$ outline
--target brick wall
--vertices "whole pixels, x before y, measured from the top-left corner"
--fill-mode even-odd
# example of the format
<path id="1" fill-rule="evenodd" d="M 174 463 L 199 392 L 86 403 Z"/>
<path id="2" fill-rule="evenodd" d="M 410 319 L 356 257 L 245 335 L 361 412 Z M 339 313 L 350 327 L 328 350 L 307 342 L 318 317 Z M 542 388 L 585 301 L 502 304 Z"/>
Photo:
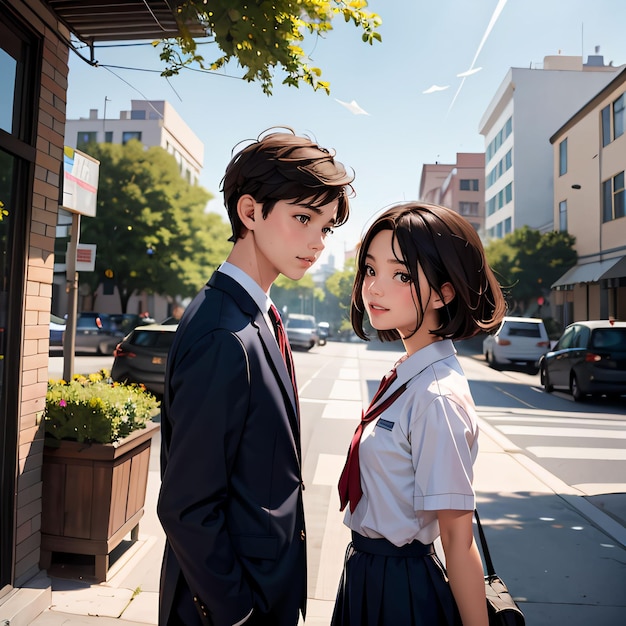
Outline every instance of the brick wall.
<path id="1" fill-rule="evenodd" d="M 52 291 L 55 237 L 59 194 L 59 178 L 63 155 L 68 67 L 68 47 L 59 35 L 69 42 L 70 34 L 39 1 L 28 0 L 23 3 L 16 3 L 18 11 L 26 22 L 43 36 L 38 115 L 35 171 L 28 239 L 23 328 L 23 346 L 20 381 L 21 386 L 18 452 L 18 477 L 15 569 L 15 586 L 20 586 L 39 571 L 39 556 L 41 517 L 41 475 L 43 440 L 41 420 L 44 407 L 48 373 L 49 325 Z"/>

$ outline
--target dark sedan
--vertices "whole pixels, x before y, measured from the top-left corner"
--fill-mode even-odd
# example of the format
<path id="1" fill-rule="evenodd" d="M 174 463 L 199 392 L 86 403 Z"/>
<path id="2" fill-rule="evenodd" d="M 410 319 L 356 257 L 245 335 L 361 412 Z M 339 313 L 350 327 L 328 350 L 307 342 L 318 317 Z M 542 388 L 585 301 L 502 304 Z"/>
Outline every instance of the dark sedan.
<path id="1" fill-rule="evenodd" d="M 140 326 L 131 331 L 117 346 L 114 353 L 114 360 L 111 371 L 111 376 L 114 381 L 142 384 L 150 391 L 155 394 L 161 396 L 164 391 L 165 372 L 168 353 L 173 341 L 177 329 L 177 325 L 155 325 Z"/>
<path id="2" fill-rule="evenodd" d="M 582 401 L 589 395 L 609 395 L 618 396 L 626 393 L 626 323 L 609 320 L 575 322 L 567 327 L 553 349 L 541 357 L 539 364 L 541 381 L 546 391 L 551 392 L 555 387 L 568 389 L 576 401 Z"/>

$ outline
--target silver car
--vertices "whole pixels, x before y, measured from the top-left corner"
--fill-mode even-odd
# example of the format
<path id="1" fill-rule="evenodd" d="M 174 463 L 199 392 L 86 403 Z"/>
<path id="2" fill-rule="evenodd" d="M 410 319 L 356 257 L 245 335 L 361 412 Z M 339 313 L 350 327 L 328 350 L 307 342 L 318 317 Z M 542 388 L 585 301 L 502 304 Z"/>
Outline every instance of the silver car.
<path id="1" fill-rule="evenodd" d="M 309 351 L 319 341 L 317 324 L 314 316 L 310 315 L 296 314 L 289 314 L 285 326 L 288 339 L 292 348 L 302 348 Z"/>

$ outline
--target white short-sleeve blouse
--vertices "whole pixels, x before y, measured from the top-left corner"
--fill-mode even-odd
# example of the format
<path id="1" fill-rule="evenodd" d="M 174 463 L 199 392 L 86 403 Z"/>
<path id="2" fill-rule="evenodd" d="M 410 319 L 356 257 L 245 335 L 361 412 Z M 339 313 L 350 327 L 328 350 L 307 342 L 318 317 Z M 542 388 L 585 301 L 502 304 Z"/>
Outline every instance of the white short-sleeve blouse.
<path id="1" fill-rule="evenodd" d="M 427 544 L 437 538 L 439 531 L 436 511 L 445 509 L 474 510 L 475 502 L 473 487 L 473 463 L 478 452 L 476 411 L 466 378 L 458 361 L 453 343 L 447 339 L 428 345 L 396 365 L 397 379 L 384 396 L 391 394 L 400 385 L 406 382 L 407 388 L 388 410 L 365 427 L 361 440 L 359 454 L 363 495 L 353 514 L 347 509 L 344 522 L 350 529 L 370 538 L 383 537 L 398 546 L 417 540 Z"/>

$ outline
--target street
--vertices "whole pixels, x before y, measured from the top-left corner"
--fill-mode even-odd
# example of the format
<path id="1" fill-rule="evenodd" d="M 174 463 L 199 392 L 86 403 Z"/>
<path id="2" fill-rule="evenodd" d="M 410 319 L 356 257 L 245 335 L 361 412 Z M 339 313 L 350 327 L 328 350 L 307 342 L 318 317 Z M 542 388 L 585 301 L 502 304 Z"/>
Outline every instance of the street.
<path id="1" fill-rule="evenodd" d="M 468 377 L 479 412 L 482 435 L 475 479 L 478 505 L 496 569 L 526 614 L 526 624 L 537 626 L 560 623 L 576 626 L 618 623 L 626 607 L 622 584 L 625 579 L 626 473 L 626 417 L 622 401 L 576 403 L 565 393 L 546 394 L 539 384 L 539 377 L 519 371 L 497 371 L 489 368 L 474 344 L 458 344 L 461 363 Z M 294 351 L 300 393 L 308 551 L 309 605 L 306 625 L 328 624 L 349 534 L 342 522 L 336 486 L 348 446 L 364 402 L 371 397 L 380 380 L 402 353 L 400 344 L 330 343 L 307 352 Z M 137 578 L 130 576 L 125 586 L 157 591 L 161 536 L 150 559 L 153 565 Z M 112 357 L 76 357 L 75 371 L 83 373 L 111 367 Z M 149 499 L 141 532 L 161 533 Z M 54 356 L 50 362 L 50 377 L 60 377 L 62 359 Z M 150 480 L 158 478 L 158 455 L 154 450 Z"/>

